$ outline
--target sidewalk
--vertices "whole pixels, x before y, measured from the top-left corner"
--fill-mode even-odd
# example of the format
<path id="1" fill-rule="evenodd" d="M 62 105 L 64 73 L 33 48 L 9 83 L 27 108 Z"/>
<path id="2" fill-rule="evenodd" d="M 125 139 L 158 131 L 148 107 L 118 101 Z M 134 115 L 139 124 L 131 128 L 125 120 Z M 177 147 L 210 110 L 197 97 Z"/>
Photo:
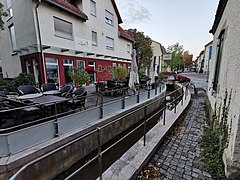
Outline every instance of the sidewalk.
<path id="1" fill-rule="evenodd" d="M 186 116 L 180 126 L 175 131 L 174 135 L 165 140 L 165 141 L 151 160 L 148 166 L 153 165 L 161 175 L 156 179 L 177 179 L 175 180 L 184 179 L 190 180 L 193 179 L 211 179 L 210 174 L 204 171 L 200 159 L 200 155 L 202 151 L 200 146 L 201 138 L 204 129 L 206 117 L 204 106 L 206 98 L 206 94 L 202 92 L 192 98 L 192 102 L 190 106 Z"/>

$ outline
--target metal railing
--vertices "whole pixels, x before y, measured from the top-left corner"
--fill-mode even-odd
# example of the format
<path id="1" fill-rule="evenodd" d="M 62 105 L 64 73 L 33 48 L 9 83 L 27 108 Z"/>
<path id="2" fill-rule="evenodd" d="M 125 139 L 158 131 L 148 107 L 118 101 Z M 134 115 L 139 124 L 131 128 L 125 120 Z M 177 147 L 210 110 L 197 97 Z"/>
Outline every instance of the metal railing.
<path id="1" fill-rule="evenodd" d="M 166 104 L 148 117 L 147 111 L 147 107 L 154 103 L 163 101 L 166 102 L 166 96 L 176 92 L 181 92 L 179 96 L 172 101 L 171 104 L 174 104 L 174 113 L 176 113 L 176 103 L 179 103 L 181 100 L 181 106 L 183 106 L 184 98 L 185 96 L 185 102 L 188 95 L 187 85 L 178 89 L 171 93 L 170 93 L 163 97 L 156 99 L 150 103 L 146 103 L 143 107 L 140 107 L 126 114 L 122 117 L 121 118 L 127 117 L 133 113 L 139 110 L 144 108 L 144 118 L 143 122 L 122 137 L 117 141 L 112 144 L 108 147 L 106 149 L 102 150 L 102 132 L 101 132 L 103 128 L 116 122 L 120 120 L 120 118 L 118 118 L 102 126 L 97 128 L 78 138 L 52 151 L 32 161 L 25 165 L 14 174 L 10 179 L 10 180 L 14 180 L 21 176 L 27 169 L 28 168 L 39 162 L 52 155 L 68 147 L 86 137 L 96 132 L 98 137 L 98 142 L 97 155 L 95 156 L 90 160 L 78 169 L 73 173 L 69 175 L 66 179 L 70 179 L 78 175 L 81 170 L 85 168 L 94 161 L 98 160 L 98 176 L 101 180 L 102 179 L 103 167 L 103 160 L 102 158 L 105 153 L 110 150 L 115 146 L 128 137 L 136 131 L 143 127 L 143 135 L 140 136 L 141 139 L 143 136 L 143 144 L 145 147 L 146 143 L 146 134 L 147 132 L 146 127 L 148 123 L 149 122 L 153 119 L 159 118 L 158 119 L 163 119 L 163 125 L 167 124 L 166 123 L 166 111 L 167 109 Z M 160 90 L 161 92 L 161 87 Z M 185 92 L 184 90 L 185 87 Z"/>

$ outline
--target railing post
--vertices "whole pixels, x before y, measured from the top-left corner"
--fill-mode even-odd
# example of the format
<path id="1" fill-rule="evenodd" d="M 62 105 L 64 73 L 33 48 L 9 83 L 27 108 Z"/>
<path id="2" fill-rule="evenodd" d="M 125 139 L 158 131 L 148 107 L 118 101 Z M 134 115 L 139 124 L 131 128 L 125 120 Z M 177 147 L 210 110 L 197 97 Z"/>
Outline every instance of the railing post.
<path id="1" fill-rule="evenodd" d="M 102 159 L 101 144 L 101 128 L 99 127 L 97 127 L 98 137 L 98 160 L 99 172 L 99 176 L 100 180 L 102 180 Z"/>
<path id="2" fill-rule="evenodd" d="M 187 98 L 187 86 L 185 86 L 185 102 Z"/>
<path id="3" fill-rule="evenodd" d="M 57 116 L 57 106 L 56 102 L 54 102 L 55 114 L 55 119 L 54 123 L 55 127 L 55 137 L 58 137 L 59 135 L 59 129 L 58 124 L 59 122 Z"/>
<path id="4" fill-rule="evenodd" d="M 163 125 L 167 124 L 166 123 L 166 96 L 165 94 L 164 104 L 164 108 L 163 112 L 164 110 L 163 114 L 164 112 L 163 119 Z"/>
<path id="5" fill-rule="evenodd" d="M 122 104 L 122 109 L 125 109 L 125 95 L 123 95 Z"/>
<path id="6" fill-rule="evenodd" d="M 150 99 L 150 86 L 148 86 L 148 99 Z"/>
<path id="7" fill-rule="evenodd" d="M 140 90 L 138 90 L 137 99 L 137 103 L 141 102 L 140 101 Z"/>
<path id="8" fill-rule="evenodd" d="M 182 97 L 181 102 L 181 106 L 183 106 L 183 101 L 184 97 L 183 99 L 184 95 L 184 91 L 182 86 Z"/>
<path id="9" fill-rule="evenodd" d="M 100 94 L 101 95 L 101 99 L 100 112 L 100 118 L 103 118 L 103 96 L 104 95 Z"/>
<path id="10" fill-rule="evenodd" d="M 155 83 L 155 95 L 157 95 L 157 85 Z"/>
<path id="11" fill-rule="evenodd" d="M 144 147 L 146 144 L 146 126 L 147 112 L 147 105 L 145 105 L 144 108 L 144 130 L 143 128 L 144 132 Z"/>

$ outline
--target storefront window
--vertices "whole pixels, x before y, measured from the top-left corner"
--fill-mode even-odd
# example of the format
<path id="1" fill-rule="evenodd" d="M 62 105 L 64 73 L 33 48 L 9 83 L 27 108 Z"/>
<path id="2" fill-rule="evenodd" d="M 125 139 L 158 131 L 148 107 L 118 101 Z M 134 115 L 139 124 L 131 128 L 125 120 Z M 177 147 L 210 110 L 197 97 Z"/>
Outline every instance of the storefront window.
<path id="1" fill-rule="evenodd" d="M 65 59 L 64 62 L 64 71 L 65 83 L 71 83 L 72 81 L 71 77 L 69 76 L 69 72 L 70 70 L 73 66 L 73 60 Z"/>
<path id="2" fill-rule="evenodd" d="M 77 60 L 77 67 L 80 68 L 85 68 L 85 62 L 82 60 Z"/>
<path id="3" fill-rule="evenodd" d="M 47 82 L 50 83 L 59 83 L 59 70 L 57 60 L 56 58 L 46 58 L 46 64 L 47 78 Z"/>

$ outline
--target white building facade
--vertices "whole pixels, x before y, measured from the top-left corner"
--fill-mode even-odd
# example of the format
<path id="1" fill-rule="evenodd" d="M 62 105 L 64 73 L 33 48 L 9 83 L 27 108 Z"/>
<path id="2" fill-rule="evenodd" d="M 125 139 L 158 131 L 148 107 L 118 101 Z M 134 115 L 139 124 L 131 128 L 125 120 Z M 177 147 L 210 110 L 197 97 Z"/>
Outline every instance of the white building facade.
<path id="1" fill-rule="evenodd" d="M 210 42 L 209 43 L 205 45 L 204 55 L 204 59 L 203 72 L 204 73 L 206 74 L 209 73 L 209 64 L 211 60 L 212 56 L 212 41 Z"/>
<path id="2" fill-rule="evenodd" d="M 34 0 L 1 0 L 8 12 L 13 12 L 10 16 L 5 19 L 5 30 L 0 32 L 1 42 L 0 50 L 1 58 L 0 66 L 3 68 L 3 77 L 15 77 L 21 72 L 27 72 L 35 75 L 35 80 L 41 84 L 46 82 L 53 81 L 62 85 L 70 80 L 67 73 L 71 67 L 82 67 L 91 66 L 97 72 L 92 75 L 92 82 L 103 80 L 104 72 L 114 67 L 123 66 L 127 68 L 130 66 L 133 40 L 130 35 L 123 30 L 119 25 L 122 20 L 114 0 L 79 0 L 75 1 L 57 0 L 44 0 L 40 1 Z"/>
<path id="3" fill-rule="evenodd" d="M 153 56 L 152 63 L 151 65 L 153 66 L 152 69 L 154 73 L 152 73 L 152 79 L 154 76 L 156 80 L 159 76 L 161 72 L 162 68 L 162 57 L 163 53 L 162 51 L 162 47 L 161 43 L 160 43 L 156 41 L 152 41 L 151 48 L 152 46 Z M 151 72 L 150 73 L 151 75 Z"/>
<path id="4" fill-rule="evenodd" d="M 220 127 L 224 127 L 224 135 L 226 138 L 225 148 L 223 158 L 225 165 L 225 172 L 229 179 L 239 179 L 240 173 L 240 110 L 239 106 L 240 100 L 240 80 L 239 76 L 240 72 L 240 36 L 239 38 L 240 30 L 240 25 L 239 21 L 240 17 L 240 0 L 234 0 L 228 1 L 226 0 L 220 0 L 214 24 L 210 32 L 214 35 L 213 42 L 213 54 L 210 66 L 210 72 L 208 82 L 208 97 L 214 117 L 220 122 Z"/>

